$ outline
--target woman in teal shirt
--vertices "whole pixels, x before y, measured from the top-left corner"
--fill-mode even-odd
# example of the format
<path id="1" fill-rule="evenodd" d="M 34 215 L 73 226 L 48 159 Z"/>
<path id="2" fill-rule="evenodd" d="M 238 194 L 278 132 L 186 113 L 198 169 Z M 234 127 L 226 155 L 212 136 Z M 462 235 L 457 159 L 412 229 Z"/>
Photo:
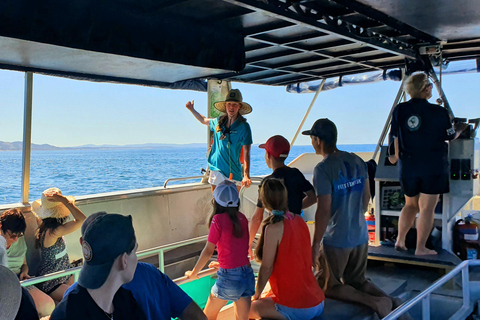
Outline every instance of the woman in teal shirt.
<path id="1" fill-rule="evenodd" d="M 207 118 L 199 113 L 194 108 L 193 100 L 186 103 L 186 108 L 192 112 L 196 119 L 204 125 L 208 125 L 213 133 L 213 141 L 208 158 L 208 163 L 210 170 L 209 182 L 213 191 L 218 184 L 225 180 L 232 180 L 236 183 L 238 188 L 242 186 L 249 187 L 251 183 L 250 176 L 250 151 L 252 142 L 252 136 L 250 127 L 243 115 L 250 113 L 253 109 L 250 105 L 242 101 L 242 95 L 238 89 L 231 89 L 227 95 L 225 101 L 215 103 L 215 108 L 225 114 L 217 118 Z M 244 165 L 242 171 L 242 165 L 239 158 L 243 147 L 244 157 Z"/>

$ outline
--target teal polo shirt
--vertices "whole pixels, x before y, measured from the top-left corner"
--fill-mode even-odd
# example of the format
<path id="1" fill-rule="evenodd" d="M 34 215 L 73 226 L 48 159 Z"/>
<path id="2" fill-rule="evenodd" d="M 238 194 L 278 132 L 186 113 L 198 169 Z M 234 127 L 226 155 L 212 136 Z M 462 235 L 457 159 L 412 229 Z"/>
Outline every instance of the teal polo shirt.
<path id="1" fill-rule="evenodd" d="M 220 171 L 225 177 L 229 178 L 231 172 L 233 175 L 233 180 L 241 181 L 243 176 L 240 160 L 241 149 L 245 145 L 249 145 L 253 144 L 251 130 L 249 124 L 245 121 L 236 120 L 231 126 L 229 132 L 225 133 L 225 138 L 221 141 L 222 132 L 216 132 L 216 128 L 218 123 L 219 118 L 216 118 L 209 121 L 209 125 L 210 129 L 213 133 L 213 142 L 210 153 L 208 157 L 208 162 L 210 170 L 215 171 Z"/>

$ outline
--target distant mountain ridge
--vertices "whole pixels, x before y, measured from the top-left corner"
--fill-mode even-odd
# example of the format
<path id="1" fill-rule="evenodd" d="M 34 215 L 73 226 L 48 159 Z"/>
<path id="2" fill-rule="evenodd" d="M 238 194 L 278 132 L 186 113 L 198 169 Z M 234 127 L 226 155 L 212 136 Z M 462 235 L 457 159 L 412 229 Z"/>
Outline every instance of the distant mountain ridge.
<path id="1" fill-rule="evenodd" d="M 107 145 L 109 144 L 99 145 L 89 144 L 85 145 L 70 147 L 59 147 L 47 144 L 32 144 L 32 150 L 50 150 L 73 149 L 128 149 L 151 148 L 182 148 L 187 147 L 194 148 L 203 147 L 207 146 L 203 143 L 179 144 L 167 144 L 149 143 L 144 144 L 117 145 Z M 23 147 L 23 143 L 19 141 L 11 142 L 6 142 L 0 141 L 0 151 L 21 151 Z"/>

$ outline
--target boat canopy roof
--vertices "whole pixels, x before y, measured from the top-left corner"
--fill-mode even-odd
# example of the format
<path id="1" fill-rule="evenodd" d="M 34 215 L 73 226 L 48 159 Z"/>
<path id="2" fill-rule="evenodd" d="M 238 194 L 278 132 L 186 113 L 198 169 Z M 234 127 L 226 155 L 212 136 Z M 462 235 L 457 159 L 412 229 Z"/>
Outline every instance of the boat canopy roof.
<path id="1" fill-rule="evenodd" d="M 381 0 L 101 0 L 52 0 L 46 1 L 28 0 L 0 1 L 0 68 L 33 72 L 85 80 L 114 82 L 183 89 L 206 90 L 204 79 L 217 79 L 258 84 L 282 86 L 340 76 L 397 68 L 405 65 L 405 59 L 418 61 L 421 52 L 433 53 L 447 61 L 480 59 L 480 7 L 477 0 Z"/>

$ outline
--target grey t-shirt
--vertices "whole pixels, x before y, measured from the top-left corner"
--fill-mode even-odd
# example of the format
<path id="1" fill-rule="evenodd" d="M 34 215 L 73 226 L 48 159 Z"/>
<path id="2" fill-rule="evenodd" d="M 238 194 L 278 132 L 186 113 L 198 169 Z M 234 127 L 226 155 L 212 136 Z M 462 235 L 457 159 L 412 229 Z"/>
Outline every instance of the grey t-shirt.
<path id="1" fill-rule="evenodd" d="M 349 248 L 364 244 L 368 242 L 368 233 L 364 213 L 363 195 L 365 184 L 368 180 L 367 168 L 365 162 L 357 155 L 342 151 L 337 151 L 327 156 L 322 162 L 318 163 L 314 170 L 313 182 L 317 195 L 326 195 L 331 194 L 332 199 L 331 210 L 331 216 L 323 240 L 324 244 L 331 246 L 345 248 Z"/>

